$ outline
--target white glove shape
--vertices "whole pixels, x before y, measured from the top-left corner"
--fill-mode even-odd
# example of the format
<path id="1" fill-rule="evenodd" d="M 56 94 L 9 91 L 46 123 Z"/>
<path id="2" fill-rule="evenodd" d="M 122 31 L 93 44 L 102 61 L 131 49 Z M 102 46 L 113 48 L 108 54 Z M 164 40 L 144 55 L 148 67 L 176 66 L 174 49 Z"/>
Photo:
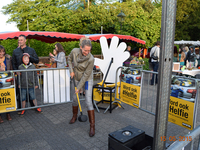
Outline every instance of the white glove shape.
<path id="1" fill-rule="evenodd" d="M 113 63 L 112 63 L 106 79 L 106 83 L 107 82 L 115 83 L 116 71 L 118 67 L 122 66 L 124 61 L 128 59 L 130 56 L 129 52 L 124 52 L 127 46 L 126 43 L 122 42 L 121 42 L 118 47 L 119 39 L 119 38 L 115 36 L 111 39 L 110 48 L 108 48 L 108 45 L 107 40 L 105 37 L 101 37 L 100 39 L 100 43 L 104 59 L 103 60 L 101 59 L 95 58 L 95 62 L 94 64 L 100 67 L 101 70 L 104 75 L 103 79 L 104 81 L 105 76 L 112 58 L 113 58 Z M 119 78 L 116 80 L 119 81 Z M 118 75 L 119 77 L 119 72 Z"/>

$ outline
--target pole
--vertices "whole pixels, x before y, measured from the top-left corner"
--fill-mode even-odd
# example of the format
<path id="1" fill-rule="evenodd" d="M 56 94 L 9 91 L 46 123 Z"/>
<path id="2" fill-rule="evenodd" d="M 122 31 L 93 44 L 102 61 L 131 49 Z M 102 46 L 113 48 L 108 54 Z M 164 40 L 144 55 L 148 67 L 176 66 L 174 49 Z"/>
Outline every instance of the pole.
<path id="1" fill-rule="evenodd" d="M 101 34 L 103 34 L 103 26 L 101 26 Z"/>
<path id="2" fill-rule="evenodd" d="M 28 20 L 27 21 L 27 31 L 29 31 Z"/>
<path id="3" fill-rule="evenodd" d="M 153 146 L 153 150 L 164 150 L 166 147 L 166 141 L 164 140 L 161 141 L 161 137 L 166 137 L 167 129 L 168 117 L 168 113 L 170 94 L 171 77 L 172 71 L 173 56 L 174 44 L 175 27 L 176 13 L 176 6 L 177 0 L 163 0 L 162 3 L 162 12 L 161 33 L 161 46 L 159 62 L 159 63 L 158 86 L 156 106 L 156 113 L 155 120 L 154 133 Z"/>

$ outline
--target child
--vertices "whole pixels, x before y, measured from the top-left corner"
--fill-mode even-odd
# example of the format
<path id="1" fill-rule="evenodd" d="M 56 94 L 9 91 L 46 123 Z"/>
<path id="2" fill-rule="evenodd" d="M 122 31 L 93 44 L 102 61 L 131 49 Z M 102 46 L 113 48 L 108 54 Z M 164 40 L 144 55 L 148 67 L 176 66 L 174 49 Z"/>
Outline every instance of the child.
<path id="1" fill-rule="evenodd" d="M 180 85 L 180 81 L 179 80 L 175 80 L 173 87 L 172 85 L 171 88 L 172 92 L 171 90 L 171 96 L 179 98 L 178 97 L 179 92 L 183 92 L 183 88 L 181 89 L 179 85 Z"/>
<path id="2" fill-rule="evenodd" d="M 126 83 L 130 83 L 129 84 L 133 83 L 134 78 L 131 76 L 131 71 L 129 70 L 127 75 L 126 76 Z"/>
<path id="3" fill-rule="evenodd" d="M 37 72 L 35 71 L 30 71 L 26 72 L 21 72 L 20 75 L 20 80 L 18 80 L 19 82 L 19 88 L 21 88 L 21 92 L 22 108 L 25 108 L 26 103 L 26 99 L 29 95 L 30 100 L 32 100 L 35 106 L 37 106 L 37 102 L 36 100 L 34 86 L 36 90 L 36 88 L 38 88 Z M 19 67 L 18 69 L 21 70 L 31 69 L 35 69 L 35 66 L 31 63 L 30 62 L 29 57 L 31 57 L 27 54 L 24 54 L 22 57 L 22 62 L 23 62 Z M 22 110 L 20 114 L 21 117 L 23 117 L 25 110 Z M 40 113 L 42 113 L 41 108 L 37 108 L 36 111 Z"/>

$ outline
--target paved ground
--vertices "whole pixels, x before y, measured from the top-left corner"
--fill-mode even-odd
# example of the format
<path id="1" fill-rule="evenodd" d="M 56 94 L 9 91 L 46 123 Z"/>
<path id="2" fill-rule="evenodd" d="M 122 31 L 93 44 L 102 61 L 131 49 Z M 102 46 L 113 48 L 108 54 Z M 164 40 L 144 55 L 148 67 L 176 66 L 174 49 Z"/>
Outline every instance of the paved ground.
<path id="1" fill-rule="evenodd" d="M 2 116 L 4 120 L 4 123 L 0 124 L 0 150 L 108 150 L 108 134 L 114 131 L 118 130 L 127 126 L 131 125 L 137 128 L 144 130 L 147 135 L 153 136 L 154 126 L 154 116 L 143 111 L 132 107 L 128 105 L 124 104 L 123 105 L 125 109 L 119 108 L 115 109 L 112 113 L 106 112 L 108 113 L 104 114 L 102 109 L 100 113 L 95 111 L 96 123 L 96 134 L 92 138 L 88 136 L 89 128 L 89 121 L 83 123 L 78 121 L 74 124 L 70 125 L 68 123 L 72 116 L 71 103 L 63 104 L 54 106 L 50 106 L 42 108 L 44 114 L 39 114 L 32 110 L 26 111 L 25 117 L 19 117 L 15 111 L 11 113 L 13 120 L 11 121 L 7 121 L 4 113 Z M 172 136 L 176 136 L 177 138 L 181 135 L 187 134 L 190 131 L 178 126 L 171 123 L 168 123 L 167 137 Z M 84 101 L 82 101 L 83 114 L 87 114 L 87 113 Z M 197 125 L 200 125 L 199 119 L 198 120 Z M 171 143 L 170 140 L 166 142 Z"/>

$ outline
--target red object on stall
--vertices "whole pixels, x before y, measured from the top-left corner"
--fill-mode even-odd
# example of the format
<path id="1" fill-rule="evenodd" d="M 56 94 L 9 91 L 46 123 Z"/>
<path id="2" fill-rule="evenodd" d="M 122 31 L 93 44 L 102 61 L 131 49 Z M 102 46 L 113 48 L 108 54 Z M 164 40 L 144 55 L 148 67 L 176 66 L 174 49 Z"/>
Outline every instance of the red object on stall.
<path id="1" fill-rule="evenodd" d="M 80 38 L 85 37 L 85 35 L 75 34 L 68 33 L 56 32 L 39 31 L 15 31 L 17 32 L 12 32 L 0 33 L 0 40 L 13 39 L 18 39 L 19 35 L 21 35 L 21 34 L 26 36 L 28 40 L 29 39 L 35 39 L 39 40 L 43 42 L 49 43 L 60 42 L 64 42 L 80 40 Z"/>

